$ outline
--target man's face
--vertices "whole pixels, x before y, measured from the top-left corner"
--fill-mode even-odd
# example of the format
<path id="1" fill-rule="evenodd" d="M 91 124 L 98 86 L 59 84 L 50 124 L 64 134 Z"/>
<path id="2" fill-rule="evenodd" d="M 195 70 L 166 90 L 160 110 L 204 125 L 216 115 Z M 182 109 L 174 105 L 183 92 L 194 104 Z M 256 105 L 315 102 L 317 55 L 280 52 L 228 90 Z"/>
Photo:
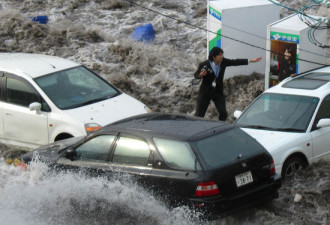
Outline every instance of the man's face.
<path id="1" fill-rule="evenodd" d="M 223 58 L 223 53 L 220 53 L 214 57 L 213 58 L 214 63 L 217 65 L 218 65 L 222 62 Z"/>

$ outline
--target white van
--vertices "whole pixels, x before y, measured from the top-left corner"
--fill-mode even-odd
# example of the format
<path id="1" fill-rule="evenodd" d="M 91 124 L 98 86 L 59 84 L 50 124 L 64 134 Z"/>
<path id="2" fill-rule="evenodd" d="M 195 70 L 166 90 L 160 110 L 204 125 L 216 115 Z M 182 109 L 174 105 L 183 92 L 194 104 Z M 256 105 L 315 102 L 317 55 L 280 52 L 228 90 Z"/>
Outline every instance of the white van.
<path id="1" fill-rule="evenodd" d="M 105 125 L 121 119 L 135 115 L 142 114 L 151 111 L 148 107 L 139 101 L 119 90 L 108 82 L 85 67 L 69 60 L 57 57 L 37 54 L 15 53 L 0 53 L 0 86 L 1 90 L 0 97 L 0 141 L 6 144 L 25 147 L 29 149 L 33 148 L 66 138 L 85 135 L 89 132 L 93 132 Z"/>
<path id="2" fill-rule="evenodd" d="M 267 90 L 254 101 L 243 113 L 240 111 L 235 111 L 234 115 L 237 119 L 235 123 L 264 146 L 270 152 L 274 159 L 276 172 L 281 173 L 283 177 L 291 176 L 297 171 L 311 164 L 320 160 L 330 160 L 330 66 L 310 71 L 293 78 L 289 77 L 277 85 Z"/>

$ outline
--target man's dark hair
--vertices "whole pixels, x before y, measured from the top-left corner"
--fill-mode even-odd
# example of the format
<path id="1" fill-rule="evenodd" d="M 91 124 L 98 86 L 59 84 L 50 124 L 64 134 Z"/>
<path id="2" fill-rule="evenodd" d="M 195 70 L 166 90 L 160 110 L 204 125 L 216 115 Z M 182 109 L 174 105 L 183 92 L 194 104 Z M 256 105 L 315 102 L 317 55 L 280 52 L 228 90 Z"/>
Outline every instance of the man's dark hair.
<path id="1" fill-rule="evenodd" d="M 213 57 L 215 57 L 221 53 L 223 54 L 223 50 L 221 48 L 217 47 L 213 47 L 211 51 L 210 50 L 208 59 L 211 61 L 213 61 Z"/>

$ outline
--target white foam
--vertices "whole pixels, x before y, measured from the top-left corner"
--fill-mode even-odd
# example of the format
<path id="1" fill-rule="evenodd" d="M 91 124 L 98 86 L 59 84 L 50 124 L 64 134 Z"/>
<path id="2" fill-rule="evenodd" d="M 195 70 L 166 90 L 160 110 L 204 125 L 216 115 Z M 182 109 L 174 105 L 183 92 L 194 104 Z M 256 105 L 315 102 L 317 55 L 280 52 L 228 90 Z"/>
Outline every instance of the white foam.
<path id="1" fill-rule="evenodd" d="M 2 160 L 0 163 L 0 174 L 1 180 L 0 193 L 0 224 L 14 224 L 18 225 L 29 224 L 39 225 L 46 224 L 76 224 L 70 222 L 70 220 L 84 222 L 86 215 L 96 216 L 95 221 L 101 224 L 102 220 L 113 217 L 114 218 L 124 216 L 128 217 L 127 221 L 136 222 L 131 220 L 139 215 L 138 221 L 149 224 L 154 221 L 160 224 L 191 224 L 193 217 L 191 217 L 192 213 L 188 208 L 182 207 L 170 210 L 157 200 L 147 191 L 135 183 L 128 177 L 120 180 L 109 180 L 103 177 L 90 177 L 86 176 L 82 173 L 62 172 L 56 173 L 48 168 L 46 164 L 35 161 L 25 170 L 7 164 Z M 122 219 L 112 221 L 116 223 Z"/>

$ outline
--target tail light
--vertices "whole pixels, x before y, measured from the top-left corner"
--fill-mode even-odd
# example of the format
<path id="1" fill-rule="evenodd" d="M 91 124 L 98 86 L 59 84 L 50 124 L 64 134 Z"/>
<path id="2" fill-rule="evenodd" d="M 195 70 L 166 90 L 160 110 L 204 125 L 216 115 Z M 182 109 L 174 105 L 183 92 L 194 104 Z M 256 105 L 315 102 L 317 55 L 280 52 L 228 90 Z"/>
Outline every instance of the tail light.
<path id="1" fill-rule="evenodd" d="M 276 173 L 275 167 L 274 160 L 271 160 L 270 173 L 272 175 Z"/>
<path id="2" fill-rule="evenodd" d="M 218 195 L 220 192 L 216 183 L 212 181 L 210 182 L 200 182 L 196 189 L 195 196 L 200 197 L 206 197 L 211 196 Z"/>

